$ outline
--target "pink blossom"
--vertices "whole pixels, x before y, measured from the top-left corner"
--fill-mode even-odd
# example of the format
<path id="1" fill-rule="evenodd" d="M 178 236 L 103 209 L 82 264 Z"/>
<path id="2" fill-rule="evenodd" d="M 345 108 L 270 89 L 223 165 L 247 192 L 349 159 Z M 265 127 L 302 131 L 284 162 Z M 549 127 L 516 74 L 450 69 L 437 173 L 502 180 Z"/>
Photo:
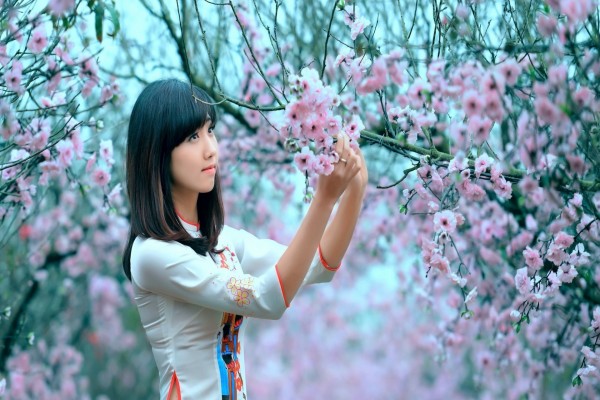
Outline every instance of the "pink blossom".
<path id="1" fill-rule="evenodd" d="M 586 107 L 590 107 L 594 99 L 594 95 L 593 91 L 589 88 L 584 86 L 578 89 L 572 94 L 572 98 L 574 102 L 578 105 L 581 110 Z"/>
<path id="2" fill-rule="evenodd" d="M 354 7 L 352 12 L 346 12 L 344 16 L 344 20 L 345 24 L 351 28 L 351 39 L 354 40 L 356 39 L 358 35 L 362 33 L 366 27 L 370 25 L 370 21 L 364 17 L 360 16 L 358 12 L 358 8 Z"/>
<path id="3" fill-rule="evenodd" d="M 89 97 L 91 94 L 92 90 L 96 87 L 97 83 L 95 80 L 88 80 L 84 85 L 81 91 L 82 97 L 85 98 Z"/>
<path id="4" fill-rule="evenodd" d="M 502 259 L 500 255 L 495 251 L 485 246 L 483 246 L 479 249 L 479 253 L 484 261 L 489 264 L 492 265 L 499 265 L 502 261 Z"/>
<path id="5" fill-rule="evenodd" d="M 510 199 L 512 196 L 512 186 L 503 176 L 502 178 L 493 180 L 493 185 L 495 193 L 500 197 L 504 199 Z"/>
<path id="6" fill-rule="evenodd" d="M 315 168 L 315 172 L 319 174 L 326 175 L 330 175 L 332 171 L 333 173 L 334 167 L 331 158 L 332 157 L 327 154 L 319 154 L 316 158 L 317 160 L 317 164 Z"/>
<path id="7" fill-rule="evenodd" d="M 101 159 L 102 159 L 109 165 L 110 165 L 114 164 L 113 153 L 113 145 L 112 140 L 108 139 L 109 140 L 101 140 L 99 148 L 99 152 Z"/>
<path id="8" fill-rule="evenodd" d="M 102 87 L 101 92 L 100 103 L 105 103 L 112 99 L 113 97 L 113 93 L 111 85 L 106 85 Z"/>
<path id="9" fill-rule="evenodd" d="M 541 13 L 538 13 L 537 26 L 538 30 L 542 36 L 547 37 L 551 36 L 555 32 L 558 23 L 556 19 L 552 16 L 547 16 Z"/>
<path id="10" fill-rule="evenodd" d="M 27 46 L 33 53 L 38 54 L 42 52 L 47 45 L 47 37 L 45 27 L 44 25 L 41 25 L 34 29 L 28 42 Z"/>
<path id="11" fill-rule="evenodd" d="M 558 266 L 562 264 L 567 258 L 567 255 L 561 247 L 555 243 L 552 243 L 549 247 L 547 252 L 546 255 L 546 259 Z"/>
<path id="12" fill-rule="evenodd" d="M 520 64 L 513 59 L 509 59 L 500 65 L 499 68 L 500 73 L 503 75 L 507 86 L 513 86 L 516 84 L 520 74 L 521 74 L 522 68 Z"/>
<path id="13" fill-rule="evenodd" d="M 563 268 L 558 269 L 557 275 L 557 279 L 561 282 L 567 283 L 571 283 L 572 282 L 574 278 L 578 276 L 578 272 L 577 271 L 574 267 L 570 266 L 569 267 L 565 272 Z"/>
<path id="14" fill-rule="evenodd" d="M 454 233 L 456 228 L 456 224 L 457 224 L 454 212 L 450 210 L 444 210 L 440 212 L 437 212 L 434 216 L 434 229 L 438 232 L 442 230 L 450 234 Z"/>
<path id="15" fill-rule="evenodd" d="M 0 44 L 0 65 L 5 67 L 10 60 L 10 58 L 7 54 L 6 49 L 6 45 L 4 45 Z"/>
<path id="16" fill-rule="evenodd" d="M 104 169 L 99 167 L 92 174 L 92 179 L 95 184 L 101 187 L 106 186 L 110 180 L 111 176 L 109 172 Z"/>
<path id="17" fill-rule="evenodd" d="M 494 164 L 494 160 L 491 157 L 484 153 L 478 157 L 477 158 L 474 163 L 475 169 L 475 173 L 478 179 L 482 173 L 484 172 Z"/>
<path id="18" fill-rule="evenodd" d="M 579 156 L 571 154 L 567 154 L 566 157 L 569 164 L 569 167 L 571 171 L 579 175 L 579 176 L 583 176 L 586 172 L 588 169 L 588 167 L 583 159 Z"/>
<path id="19" fill-rule="evenodd" d="M 597 5 L 594 0 L 561 0 L 560 5 L 560 12 L 564 14 L 568 17 L 571 24 L 579 22 L 585 21 L 588 16 L 596 9 Z"/>
<path id="20" fill-rule="evenodd" d="M 458 4 L 458 5 L 455 12 L 456 17 L 462 20 L 464 20 L 468 19 L 470 12 L 469 8 L 466 5 L 462 4 Z"/>
<path id="21" fill-rule="evenodd" d="M 388 72 L 391 80 L 397 85 L 403 85 L 407 80 L 407 74 L 406 72 L 408 68 L 408 63 L 405 61 L 400 61 L 398 62 L 391 62 L 388 66 Z"/>
<path id="22" fill-rule="evenodd" d="M 308 147 L 303 147 L 300 153 L 297 153 L 294 157 L 294 161 L 298 169 L 303 172 L 307 172 L 314 164 L 314 154 L 310 151 Z"/>
<path id="23" fill-rule="evenodd" d="M 515 285 L 520 294 L 524 295 L 530 292 L 533 288 L 533 283 L 527 274 L 527 269 L 525 266 L 524 268 L 518 269 L 515 275 Z"/>
<path id="24" fill-rule="evenodd" d="M 476 115 L 481 115 L 484 109 L 484 104 L 485 106 L 484 100 L 480 94 L 476 91 L 471 89 L 465 92 L 462 99 L 463 103 L 463 108 L 465 111 L 465 113 L 469 118 Z"/>
<path id="25" fill-rule="evenodd" d="M 510 242 L 506 249 L 507 254 L 511 256 L 517 251 L 526 248 L 530 244 L 533 239 L 533 234 L 527 231 L 523 231 L 514 237 Z"/>
<path id="26" fill-rule="evenodd" d="M 348 135 L 351 140 L 357 141 L 360 136 L 360 132 L 365 129 L 364 125 L 361 118 L 357 115 L 353 115 L 351 119 L 344 128 L 344 132 Z"/>
<path id="27" fill-rule="evenodd" d="M 58 17 L 62 16 L 69 12 L 73 11 L 75 8 L 75 0 L 50 0 L 48 4 L 48 8 L 51 14 Z"/>
<path id="28" fill-rule="evenodd" d="M 554 239 L 554 243 L 562 249 L 568 248 L 572 244 L 574 240 L 573 236 L 561 231 L 556 235 Z"/>
<path id="29" fill-rule="evenodd" d="M 548 81 L 555 86 L 559 87 L 563 85 L 567 80 L 568 75 L 567 66 L 563 64 L 554 65 L 549 68 L 548 73 Z M 545 86 L 539 85 L 538 88 L 541 88 Z"/>
<path id="30" fill-rule="evenodd" d="M 428 101 L 428 95 L 431 91 L 431 87 L 430 83 L 425 81 L 421 78 L 417 78 L 410 87 L 407 92 L 407 93 L 411 107 L 415 109 L 421 109 Z"/>
<path id="31" fill-rule="evenodd" d="M 451 173 L 464 170 L 464 169 L 468 168 L 468 164 L 463 152 L 458 152 L 455 156 L 450 162 L 448 166 L 448 172 Z"/>
<path id="32" fill-rule="evenodd" d="M 438 253 L 433 253 L 429 262 L 429 265 L 434 268 L 445 274 L 448 274 L 450 270 L 449 266 L 449 262 L 447 258 Z"/>
<path id="33" fill-rule="evenodd" d="M 22 75 L 22 71 L 23 67 L 21 62 L 18 60 L 14 60 L 11 69 L 5 73 L 4 78 L 6 83 L 6 87 L 11 90 L 17 93 L 22 93 L 25 88 L 21 87 Z"/>
<path id="34" fill-rule="evenodd" d="M 355 57 L 355 53 L 353 49 L 348 47 L 342 47 L 334 63 L 335 66 L 338 67 L 342 64 L 344 64 L 348 63 Z"/>
<path id="35" fill-rule="evenodd" d="M 501 95 L 497 93 L 493 92 L 486 95 L 485 100 L 485 112 L 488 117 L 497 122 L 501 122 L 504 116 L 505 108 L 503 104 Z"/>
<path id="36" fill-rule="evenodd" d="M 59 141 L 56 145 L 56 149 L 58 152 L 58 161 L 61 168 L 66 168 L 70 166 L 72 162 L 74 154 L 72 141 L 67 139 Z"/>
<path id="37" fill-rule="evenodd" d="M 482 90 L 485 97 L 492 95 L 498 95 L 502 96 L 505 92 L 505 86 L 506 82 L 504 76 L 497 72 L 489 71 L 484 74 L 481 83 Z"/>
<path id="38" fill-rule="evenodd" d="M 493 121 L 488 118 L 484 117 L 480 117 L 479 115 L 475 115 L 469 119 L 468 129 L 473 135 L 474 142 L 476 145 L 480 145 L 484 143 L 488 138 L 493 125 Z"/>
<path id="39" fill-rule="evenodd" d="M 486 193 L 478 184 L 474 184 L 467 180 L 460 183 L 457 188 L 463 196 L 472 201 L 482 201 L 485 197 Z"/>
<path id="40" fill-rule="evenodd" d="M 97 81 L 97 76 L 99 69 L 95 58 L 91 57 L 87 57 L 81 62 L 81 66 L 79 70 L 79 76 L 82 78 L 91 78 L 91 80 Z"/>
<path id="41" fill-rule="evenodd" d="M 380 90 L 386 85 L 387 81 L 387 66 L 384 57 L 378 57 L 373 63 L 371 67 L 371 72 L 370 76 L 365 79 L 357 85 L 357 92 L 360 94 L 366 94 L 371 93 L 375 91 Z"/>

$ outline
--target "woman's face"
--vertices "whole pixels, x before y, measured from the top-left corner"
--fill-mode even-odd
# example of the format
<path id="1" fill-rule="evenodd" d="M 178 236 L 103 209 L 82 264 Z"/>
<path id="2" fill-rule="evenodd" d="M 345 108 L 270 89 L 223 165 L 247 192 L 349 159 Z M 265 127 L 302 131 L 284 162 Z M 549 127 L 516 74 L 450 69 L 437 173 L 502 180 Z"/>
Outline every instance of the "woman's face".
<path id="1" fill-rule="evenodd" d="M 213 189 L 215 182 L 216 171 L 218 163 L 218 147 L 216 138 L 211 127 L 212 122 L 208 120 L 203 127 L 197 129 L 194 133 L 189 136 L 180 144 L 173 149 L 171 156 L 171 165 L 172 191 L 174 196 L 177 197 L 209 192 Z"/>

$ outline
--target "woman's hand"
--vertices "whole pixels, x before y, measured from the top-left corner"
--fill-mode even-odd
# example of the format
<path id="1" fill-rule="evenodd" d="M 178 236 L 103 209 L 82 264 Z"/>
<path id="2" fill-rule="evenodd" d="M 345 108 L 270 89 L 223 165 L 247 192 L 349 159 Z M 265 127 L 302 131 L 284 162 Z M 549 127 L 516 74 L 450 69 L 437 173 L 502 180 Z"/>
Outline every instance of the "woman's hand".
<path id="1" fill-rule="evenodd" d="M 340 135 L 334 149 L 339 156 L 339 161 L 335 164 L 333 172 L 328 176 L 323 175 L 319 176 L 316 190 L 315 199 L 317 197 L 323 201 L 335 203 L 361 170 L 364 163 L 361 155 L 357 154 L 349 145 L 349 138 L 345 135 Z M 362 182 L 362 178 L 359 180 Z"/>
<path id="2" fill-rule="evenodd" d="M 357 194 L 362 196 L 365 192 L 368 181 L 368 172 L 367 167 L 362 151 L 359 149 L 354 152 L 359 156 L 360 160 L 360 171 L 355 175 L 353 179 L 348 186 L 346 193 L 353 195 Z"/>

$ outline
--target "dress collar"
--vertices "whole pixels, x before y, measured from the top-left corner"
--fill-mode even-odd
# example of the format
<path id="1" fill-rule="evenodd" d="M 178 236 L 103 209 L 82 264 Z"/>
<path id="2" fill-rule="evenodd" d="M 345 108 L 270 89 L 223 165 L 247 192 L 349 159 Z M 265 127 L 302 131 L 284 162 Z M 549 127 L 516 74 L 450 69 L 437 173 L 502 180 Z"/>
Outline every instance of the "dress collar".
<path id="1" fill-rule="evenodd" d="M 178 217 L 184 228 L 188 231 L 195 232 L 199 232 L 200 230 L 200 225 L 199 223 L 195 223 L 185 220 L 176 210 L 176 213 Z"/>

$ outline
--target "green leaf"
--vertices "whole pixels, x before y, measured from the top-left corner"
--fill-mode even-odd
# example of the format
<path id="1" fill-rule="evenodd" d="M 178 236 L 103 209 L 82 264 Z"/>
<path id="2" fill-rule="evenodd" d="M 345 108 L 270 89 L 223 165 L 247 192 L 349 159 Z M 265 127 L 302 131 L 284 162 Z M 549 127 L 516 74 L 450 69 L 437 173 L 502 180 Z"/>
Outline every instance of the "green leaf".
<path id="1" fill-rule="evenodd" d="M 579 375 L 574 378 L 573 378 L 572 382 L 572 386 L 575 387 L 582 385 L 582 382 L 583 384 L 581 377 Z"/>
<path id="2" fill-rule="evenodd" d="M 559 108 L 565 115 L 570 116 L 571 116 L 571 108 L 566 104 L 562 104 L 558 106 L 560 107 Z"/>
<path id="3" fill-rule="evenodd" d="M 95 21 L 96 37 L 99 42 L 102 42 L 103 36 L 103 23 L 105 8 L 102 2 L 99 2 L 94 9 L 95 15 Z"/>
<path id="4" fill-rule="evenodd" d="M 107 34 L 111 37 L 115 37 L 118 33 L 120 29 L 119 13 L 118 12 L 115 8 L 114 4 L 107 4 L 106 7 L 110 15 L 111 22 L 113 23 L 113 28 L 114 28 L 112 32 Z"/>
<path id="5" fill-rule="evenodd" d="M 517 334 L 520 332 L 521 326 L 520 321 L 519 323 L 515 323 L 514 326 L 515 330 Z"/>
<path id="6" fill-rule="evenodd" d="M 337 6 L 339 10 L 343 10 L 344 9 L 346 4 L 345 5 L 345 0 L 339 0 L 337 4 Z"/>
<path id="7" fill-rule="evenodd" d="M 408 209 L 407 208 L 405 204 L 401 204 L 399 207 L 399 212 L 406 215 Z"/>

